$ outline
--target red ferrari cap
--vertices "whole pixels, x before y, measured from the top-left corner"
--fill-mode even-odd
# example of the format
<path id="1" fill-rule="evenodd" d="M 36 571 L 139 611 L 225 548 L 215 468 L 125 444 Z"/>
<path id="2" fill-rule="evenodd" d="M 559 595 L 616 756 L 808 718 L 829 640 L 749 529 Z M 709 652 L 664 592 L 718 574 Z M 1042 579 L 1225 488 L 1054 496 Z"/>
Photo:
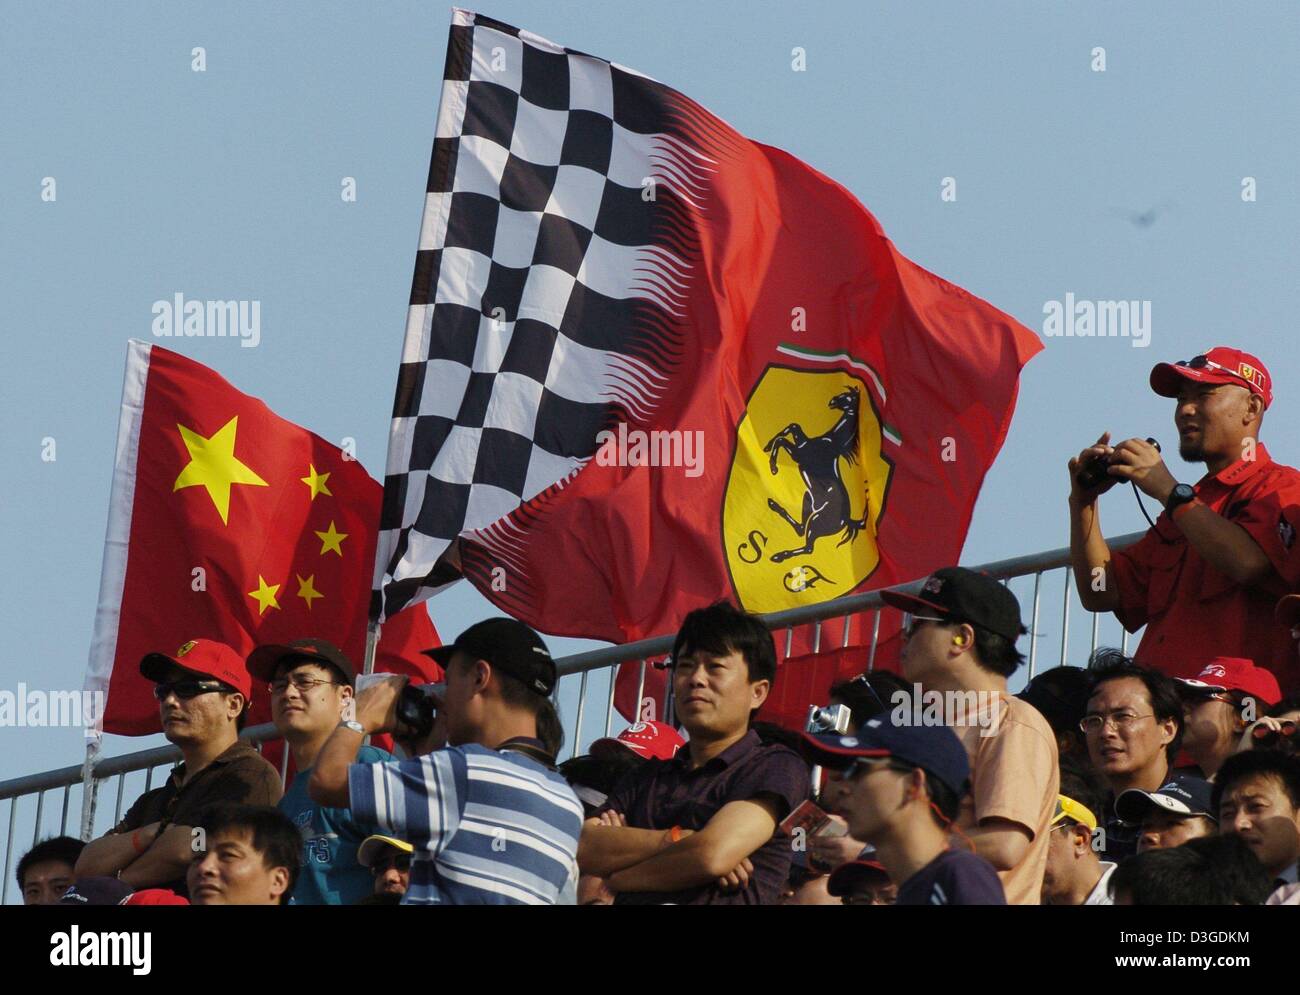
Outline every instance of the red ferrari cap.
<path id="1" fill-rule="evenodd" d="M 589 753 L 598 756 L 611 750 L 629 750 L 642 758 L 666 760 L 672 759 L 685 742 L 675 728 L 663 722 L 650 721 L 635 723 L 624 730 L 615 738 L 610 737 L 597 740 L 591 744 Z"/>
<path id="2" fill-rule="evenodd" d="M 252 696 L 252 681 L 244 660 L 234 649 L 223 643 L 206 639 L 196 639 L 187 642 L 178 648 L 174 656 L 156 652 L 148 654 L 140 661 L 140 672 L 148 680 L 159 683 L 164 679 L 167 669 L 173 666 L 224 682 L 250 700 Z"/>
<path id="3" fill-rule="evenodd" d="M 1210 384 L 1234 384 L 1245 387 L 1262 398 L 1267 409 L 1273 399 L 1272 382 L 1267 370 L 1258 358 L 1243 351 L 1226 347 L 1215 347 L 1186 361 L 1157 364 L 1150 373 L 1150 385 L 1157 394 L 1166 397 L 1177 397 L 1181 387 L 1187 380 Z"/>
<path id="4" fill-rule="evenodd" d="M 1282 696 L 1278 682 L 1272 673 L 1255 665 L 1253 661 L 1244 658 L 1216 657 L 1194 679 L 1178 678 L 1179 682 L 1186 687 L 1202 692 L 1240 691 L 1257 699 L 1270 706 L 1280 701 Z"/>

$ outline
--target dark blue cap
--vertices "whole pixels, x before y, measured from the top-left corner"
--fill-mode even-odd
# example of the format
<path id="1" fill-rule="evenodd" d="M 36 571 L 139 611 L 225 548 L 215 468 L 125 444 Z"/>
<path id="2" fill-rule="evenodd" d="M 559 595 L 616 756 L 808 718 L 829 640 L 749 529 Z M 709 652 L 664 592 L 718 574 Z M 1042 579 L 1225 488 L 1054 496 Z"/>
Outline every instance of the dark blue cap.
<path id="1" fill-rule="evenodd" d="M 1124 823 L 1139 824 L 1151 811 L 1160 811 L 1183 817 L 1202 816 L 1215 819 L 1212 809 L 1212 786 L 1208 781 L 1190 774 L 1176 774 L 1155 792 L 1148 792 L 1141 789 L 1129 789 L 1121 793 L 1116 800 L 1116 813 Z"/>
<path id="2" fill-rule="evenodd" d="M 923 769 L 931 777 L 949 787 L 960 798 L 969 791 L 970 769 L 966 750 L 954 732 L 946 726 L 918 726 L 895 724 L 890 715 L 879 715 L 864 722 L 854 734 L 819 734 L 803 733 L 803 752 L 814 764 L 834 768 L 843 768 L 857 758 L 878 758 L 891 757 Z"/>
<path id="3" fill-rule="evenodd" d="M 64 894 L 58 904 L 65 905 L 92 905 L 96 906 L 119 905 L 133 893 L 133 889 L 118 878 L 105 876 L 92 876 L 78 879 Z"/>

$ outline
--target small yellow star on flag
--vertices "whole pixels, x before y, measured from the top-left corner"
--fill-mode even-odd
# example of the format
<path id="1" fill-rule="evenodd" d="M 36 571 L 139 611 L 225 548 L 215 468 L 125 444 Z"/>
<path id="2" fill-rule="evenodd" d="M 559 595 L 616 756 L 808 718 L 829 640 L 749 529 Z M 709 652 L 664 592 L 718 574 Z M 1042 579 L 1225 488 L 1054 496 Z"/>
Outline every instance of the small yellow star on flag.
<path id="1" fill-rule="evenodd" d="M 231 486 L 235 484 L 258 486 L 269 486 L 264 480 L 234 456 L 238 417 L 234 416 L 210 437 L 206 438 L 182 425 L 176 425 L 191 459 L 173 483 L 173 492 L 193 486 L 204 486 L 224 525 L 228 523 Z"/>
<path id="2" fill-rule="evenodd" d="M 341 542 L 347 538 L 349 534 L 337 532 L 335 522 L 331 519 L 327 531 L 315 531 L 316 536 L 322 541 L 321 555 L 333 550 L 338 555 L 342 557 Z"/>
<path id="3" fill-rule="evenodd" d="M 281 585 L 269 585 L 259 573 L 258 578 L 258 589 L 247 594 L 259 603 L 259 616 L 263 615 L 268 608 L 280 609 L 276 596 Z"/>
<path id="4" fill-rule="evenodd" d="M 322 598 L 324 596 L 314 588 L 314 574 L 309 576 L 305 579 L 300 576 L 295 574 L 299 585 L 297 596 L 304 598 L 310 611 L 314 599 Z"/>
<path id="5" fill-rule="evenodd" d="M 319 475 L 313 464 L 309 464 L 309 475 L 299 479 L 309 486 L 312 501 L 320 492 L 328 496 L 333 496 L 327 485 L 327 481 L 331 474 L 327 472 Z"/>

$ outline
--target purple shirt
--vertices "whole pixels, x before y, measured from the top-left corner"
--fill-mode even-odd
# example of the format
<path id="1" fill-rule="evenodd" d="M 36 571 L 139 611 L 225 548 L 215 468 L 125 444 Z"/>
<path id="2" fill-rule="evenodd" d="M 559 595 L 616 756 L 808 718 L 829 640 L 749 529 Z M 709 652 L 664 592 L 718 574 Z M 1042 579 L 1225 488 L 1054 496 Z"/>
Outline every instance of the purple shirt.
<path id="1" fill-rule="evenodd" d="M 896 905 L 1006 905 L 1004 891 L 996 871 L 985 859 L 967 851 L 948 849 L 902 883 L 897 892 Z"/>
<path id="2" fill-rule="evenodd" d="M 742 739 L 696 770 L 689 770 L 689 746 L 683 746 L 672 760 L 651 760 L 619 782 L 602 810 L 612 809 L 622 813 L 630 827 L 665 831 L 676 825 L 697 832 L 727 803 L 766 797 L 776 802 L 778 821 L 808 797 L 810 789 L 810 768 L 796 752 L 780 744 L 764 744 L 752 729 Z M 614 904 L 774 904 L 788 875 L 792 856 L 791 841 L 779 833 L 748 857 L 755 868 L 745 889 L 725 893 L 712 883 L 674 892 L 619 893 Z"/>

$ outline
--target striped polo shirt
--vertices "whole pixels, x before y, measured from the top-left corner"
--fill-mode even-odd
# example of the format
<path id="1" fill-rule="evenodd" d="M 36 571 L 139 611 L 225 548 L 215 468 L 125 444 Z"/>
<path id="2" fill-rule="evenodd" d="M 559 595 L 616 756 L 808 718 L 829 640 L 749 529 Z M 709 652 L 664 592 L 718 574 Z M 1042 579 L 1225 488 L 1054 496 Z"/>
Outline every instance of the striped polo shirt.
<path id="1" fill-rule="evenodd" d="M 495 751 L 474 743 L 444 749 L 408 761 L 353 765 L 349 768 L 350 808 L 357 821 L 371 821 L 414 846 L 409 886 L 402 904 L 558 904 L 574 900 L 577 876 L 576 856 L 583 815 L 581 804 L 562 776 L 528 757 L 512 751 Z"/>

